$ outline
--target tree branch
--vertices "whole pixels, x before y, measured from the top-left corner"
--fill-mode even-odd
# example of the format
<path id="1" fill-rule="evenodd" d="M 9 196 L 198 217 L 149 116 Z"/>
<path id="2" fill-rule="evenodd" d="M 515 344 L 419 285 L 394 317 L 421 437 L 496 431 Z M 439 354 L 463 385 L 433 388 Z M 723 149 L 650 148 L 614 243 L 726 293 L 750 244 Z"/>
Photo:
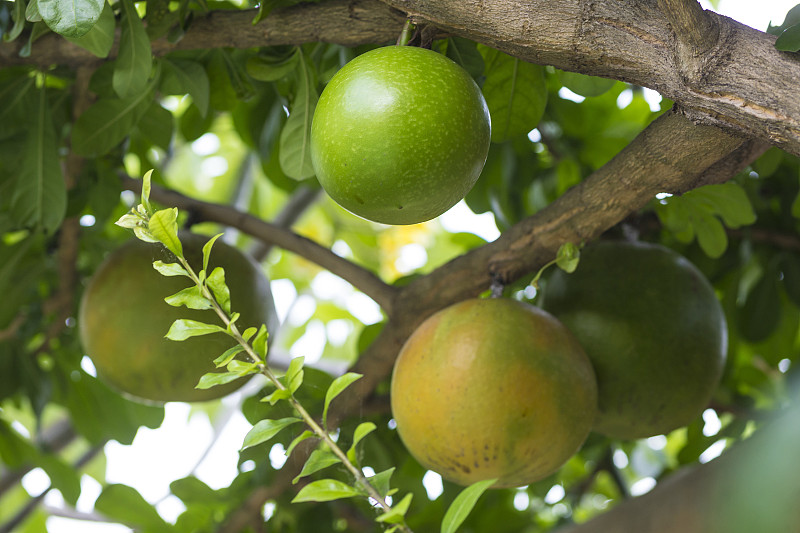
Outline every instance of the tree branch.
<path id="1" fill-rule="evenodd" d="M 182 210 L 191 211 L 198 220 L 212 221 L 236 228 L 266 243 L 270 243 L 297 254 L 313 262 L 350 283 L 375 301 L 388 314 L 392 313 L 396 289 L 382 281 L 373 273 L 349 261 L 338 256 L 328 249 L 308 239 L 276 225 L 264 221 L 256 217 L 227 206 L 194 199 L 156 185 L 152 185 L 151 198 L 165 205 L 177 207 Z M 141 193 L 141 181 L 125 176 L 121 180 L 126 189 Z"/>

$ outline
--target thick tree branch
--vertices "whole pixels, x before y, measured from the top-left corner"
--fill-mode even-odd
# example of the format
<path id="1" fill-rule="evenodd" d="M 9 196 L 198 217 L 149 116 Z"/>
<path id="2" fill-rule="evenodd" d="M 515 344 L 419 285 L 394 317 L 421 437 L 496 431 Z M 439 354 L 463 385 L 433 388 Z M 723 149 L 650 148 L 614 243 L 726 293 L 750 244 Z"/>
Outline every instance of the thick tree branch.
<path id="1" fill-rule="evenodd" d="M 227 206 L 193 199 L 176 192 L 153 185 L 151 193 L 152 199 L 165 205 L 177 207 L 182 210 L 191 211 L 196 220 L 213 221 L 236 228 L 266 243 L 270 243 L 297 254 L 319 265 L 352 284 L 374 300 L 387 314 L 391 314 L 393 308 L 395 289 L 381 280 L 371 272 L 335 254 L 328 249 L 308 239 L 279 226 L 264 221 L 256 217 Z M 122 177 L 123 187 L 141 194 L 141 181 L 128 177 Z"/>

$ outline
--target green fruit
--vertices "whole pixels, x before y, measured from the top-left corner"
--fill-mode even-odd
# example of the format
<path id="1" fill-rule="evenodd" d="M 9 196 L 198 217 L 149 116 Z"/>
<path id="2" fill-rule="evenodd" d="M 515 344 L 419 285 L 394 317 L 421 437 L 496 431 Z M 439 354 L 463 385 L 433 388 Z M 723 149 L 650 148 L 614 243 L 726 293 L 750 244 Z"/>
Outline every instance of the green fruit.
<path id="1" fill-rule="evenodd" d="M 566 328 L 550 315 L 535 307 L 511 299 L 471 299 L 451 306 L 431 316 L 407 340 L 396 361 L 391 383 L 391 407 L 400 437 L 411 454 L 424 466 L 461 485 L 497 478 L 496 487 L 522 486 L 543 478 L 555 471 L 580 448 L 591 428 L 596 410 L 596 381 L 591 365 L 582 348 Z"/>
<path id="2" fill-rule="evenodd" d="M 642 438 L 665 433 L 688 424 L 705 409 L 718 384 L 726 360 L 727 330 L 725 317 L 712 287 L 699 271 L 682 256 L 664 247 L 645 243 L 601 242 L 585 248 L 577 269 L 572 275 L 556 269 L 548 279 L 542 294 L 542 307 L 553 314 L 573 332 L 585 349 L 597 373 L 599 393 L 599 412 L 594 430 L 614 438 L 625 439 Z"/>
<path id="3" fill-rule="evenodd" d="M 318 180 L 326 192 L 340 205 L 363 218 L 387 224 L 413 224 L 435 218 L 463 199 L 479 177 L 487 157 L 491 130 L 489 113 L 481 91 L 466 71 L 449 59 L 430 50 L 408 46 L 391 46 L 373 50 L 357 57 L 335 74 L 321 95 L 313 117 L 310 146 L 312 161 Z"/>
<path id="4" fill-rule="evenodd" d="M 213 360 L 236 343 L 228 336 L 220 333 L 188 338 L 183 342 L 164 338 L 175 319 L 190 319 L 207 323 L 222 324 L 212 310 L 196 310 L 168 305 L 163 299 L 193 284 L 186 276 L 164 277 L 153 268 L 153 261 L 176 262 L 176 258 L 161 245 L 132 240 L 111 253 L 94 274 L 83 295 L 79 311 L 79 332 L 84 348 L 94 364 L 99 378 L 114 388 L 135 398 L 157 402 L 176 401 L 203 401 L 218 398 L 239 388 L 245 383 L 244 379 L 203 390 L 195 388 L 202 374 L 215 371 Z M 219 266 L 224 268 L 226 282 L 230 289 L 232 310 L 242 314 L 237 323 L 240 330 L 265 324 L 273 332 L 278 323 L 268 280 L 259 265 L 237 249 L 217 240 L 213 246 L 208 272 Z M 184 254 L 194 270 L 202 269 L 202 247 L 209 238 L 194 234 L 180 233 Z"/>

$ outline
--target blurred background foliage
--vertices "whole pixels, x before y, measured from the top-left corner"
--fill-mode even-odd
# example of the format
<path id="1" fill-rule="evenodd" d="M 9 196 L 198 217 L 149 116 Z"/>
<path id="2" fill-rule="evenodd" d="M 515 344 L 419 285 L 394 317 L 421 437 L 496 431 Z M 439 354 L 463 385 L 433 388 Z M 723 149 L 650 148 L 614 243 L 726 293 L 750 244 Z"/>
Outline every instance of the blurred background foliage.
<path id="1" fill-rule="evenodd" d="M 7 67 L 0 74 L 0 196 L 0 530 L 24 532 L 56 531 L 52 516 L 65 515 L 91 521 L 103 517 L 141 531 L 213 531 L 259 487 L 269 487 L 281 465 L 281 453 L 300 429 L 240 453 L 234 478 L 225 486 L 213 488 L 193 474 L 173 481 L 169 490 L 178 510 L 162 514 L 132 486 L 107 482 L 106 443 L 131 444 L 140 429 L 161 426 L 165 407 L 140 404 L 121 397 L 95 378 L 76 337 L 75 302 L 86 282 L 107 253 L 131 236 L 113 224 L 137 199 L 120 185 L 119 174 L 136 177 L 153 168 L 156 183 L 196 199 L 230 205 L 268 221 L 283 220 L 296 231 L 395 284 L 426 274 L 543 208 L 611 159 L 672 103 L 648 89 L 529 64 L 458 37 L 434 41 L 432 46 L 462 64 L 484 90 L 493 119 L 495 137 L 482 178 L 454 213 L 417 226 L 380 226 L 350 215 L 324 195 L 312 175 L 288 156 L 303 139 L 303 131 L 286 127 L 292 117 L 314 112 L 297 95 L 317 95 L 337 69 L 370 46 L 351 49 L 325 43 L 246 50 L 217 49 L 171 53 L 144 65 L 123 64 L 123 56 L 103 62 L 89 78 L 90 106 L 75 123 L 71 119 L 77 71 L 67 68 Z M 558 473 L 525 488 L 487 491 L 463 526 L 463 532 L 543 532 L 572 521 L 584 521 L 629 497 L 647 492 L 661 479 L 686 465 L 706 462 L 752 432 L 767 413 L 784 405 L 797 372 L 800 323 L 800 161 L 774 147 L 728 183 L 696 190 L 679 197 L 661 195 L 608 233 L 613 237 L 630 236 L 671 246 L 696 264 L 715 286 L 729 322 L 729 357 L 723 381 L 707 411 L 687 428 L 641 441 L 618 442 L 594 435 Z M 228 230 L 225 239 L 254 253 L 271 278 L 283 324 L 270 341 L 277 366 L 301 354 L 310 365 L 301 395 L 311 412 L 319 412 L 327 384 L 355 361 L 385 320 L 379 307 L 353 287 L 305 259 Z M 358 422 L 373 421 L 379 428 L 364 444 L 362 462 L 378 472 L 394 466 L 393 484 L 415 494 L 408 523 L 417 532 L 437 531 L 444 511 L 460 489 L 424 470 L 406 453 L 393 428 L 388 407 L 388 384 L 383 384 L 358 416 L 343 422 L 340 435 L 350 435 Z M 300 532 L 377 530 L 367 501 L 290 505 L 295 486 L 270 497 L 252 531 Z M 119 24 L 116 18 L 141 16 L 146 24 L 122 36 L 121 48 L 142 49 L 152 36 L 179 31 L 191 11 L 248 8 L 224 2 L 148 2 L 106 4 L 98 26 Z M 251 386 L 235 401 L 191 406 L 219 428 L 239 409 L 249 423 L 282 414 L 258 400 L 265 392 Z M 41 190 L 26 190 L 21 179 L 31 174 L 41 153 L 64 158 L 69 151 L 83 158 L 77 180 L 65 182 L 61 168 L 49 169 Z M 29 37 L 33 47 L 44 22 L 25 21 L 25 33 L 14 35 L 23 1 L 0 1 L 0 31 L 6 40 Z M 74 297 L 62 308 L 64 226 L 76 227 Z M 73 39 L 100 57 L 108 53 L 106 40 L 96 36 Z M 86 475 L 102 488 L 99 498 L 78 505 Z M 46 483 L 34 490 L 19 481 L 33 469 L 46 474 Z M 535 301 L 527 278 L 508 288 L 515 297 Z M 208 235 L 225 228 L 203 221 L 192 228 Z M 261 13 L 292 2 L 263 1 Z M 182 220 L 193 225 L 191 211 Z"/>

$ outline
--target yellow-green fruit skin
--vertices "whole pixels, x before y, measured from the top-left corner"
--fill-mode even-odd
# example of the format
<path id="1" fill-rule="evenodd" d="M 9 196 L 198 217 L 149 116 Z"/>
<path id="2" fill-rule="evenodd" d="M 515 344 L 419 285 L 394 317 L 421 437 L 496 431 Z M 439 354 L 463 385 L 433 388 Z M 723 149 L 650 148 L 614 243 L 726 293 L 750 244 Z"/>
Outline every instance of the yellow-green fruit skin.
<path id="1" fill-rule="evenodd" d="M 419 223 L 439 216 L 466 196 L 480 175 L 488 153 L 491 129 L 489 112 L 481 91 L 466 71 L 448 58 L 430 50 L 408 46 L 389 46 L 370 51 L 355 58 L 336 73 L 324 90 L 315 109 L 311 131 L 310 149 L 313 166 L 320 184 L 332 199 L 352 213 L 376 222 L 399 225 Z"/>
<path id="2" fill-rule="evenodd" d="M 219 332 L 176 342 L 164 337 L 176 319 L 189 319 L 221 325 L 221 321 L 213 311 L 170 306 L 163 299 L 193 284 L 186 276 L 164 277 L 153 268 L 153 261 L 176 262 L 176 258 L 161 245 L 142 242 L 137 239 L 130 241 L 111 253 L 93 275 L 81 299 L 78 325 L 83 347 L 95 366 L 99 378 L 127 396 L 151 402 L 183 401 L 188 402 L 213 400 L 232 392 L 246 383 L 244 379 L 203 390 L 194 388 L 202 375 L 216 370 L 212 361 L 236 343 L 228 336 Z M 237 249 L 217 240 L 213 245 L 208 273 L 218 266 L 223 267 L 231 294 L 232 310 L 242 314 L 236 325 L 242 330 L 266 324 L 270 331 L 276 331 L 277 319 L 269 282 L 259 265 Z M 186 259 L 197 272 L 202 268 L 202 248 L 208 237 L 182 232 L 180 236 Z"/>
<path id="3" fill-rule="evenodd" d="M 645 243 L 603 241 L 585 247 L 575 273 L 553 271 L 543 288 L 542 307 L 557 317 L 572 331 L 584 347 L 596 371 L 599 390 L 599 412 L 594 430 L 613 438 L 626 439 L 643 438 L 666 433 L 690 423 L 706 408 L 720 380 L 727 354 L 727 328 L 724 314 L 712 287 L 699 270 L 682 256 L 663 246 Z"/>
<path id="4" fill-rule="evenodd" d="M 528 304 L 508 299 L 469 299 L 441 310 L 424 321 L 405 343 L 396 361 L 391 383 L 391 406 L 399 435 L 410 453 L 425 467 L 437 472 L 450 481 L 466 486 L 478 481 L 499 478 L 494 487 L 512 487 L 525 485 L 541 479 L 554 472 L 579 450 L 591 428 L 596 410 L 596 383 L 593 370 L 582 348 L 566 328 L 550 315 Z"/>

